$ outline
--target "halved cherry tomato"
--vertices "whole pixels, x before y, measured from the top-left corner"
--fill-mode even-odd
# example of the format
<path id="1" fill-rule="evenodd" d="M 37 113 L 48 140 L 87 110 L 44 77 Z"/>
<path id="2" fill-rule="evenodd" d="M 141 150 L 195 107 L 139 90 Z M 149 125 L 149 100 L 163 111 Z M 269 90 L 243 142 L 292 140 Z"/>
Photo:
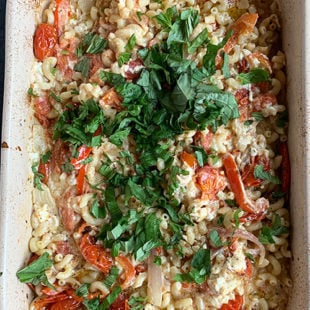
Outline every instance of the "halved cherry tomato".
<path id="1" fill-rule="evenodd" d="M 223 304 L 220 310 L 240 310 L 242 309 L 243 301 L 243 297 L 239 295 L 236 295 L 234 300 L 230 300 L 227 304 Z"/>
<path id="2" fill-rule="evenodd" d="M 34 54 L 37 59 L 41 61 L 42 61 L 47 57 L 53 56 L 55 52 L 55 48 L 57 43 L 58 38 L 56 29 L 54 26 L 44 23 L 37 25 L 37 27 L 34 36 Z"/>
<path id="3" fill-rule="evenodd" d="M 216 195 L 220 190 L 224 189 L 226 185 L 226 181 L 224 176 L 220 174 L 220 170 L 216 168 L 205 165 L 205 166 L 197 170 L 196 175 L 196 186 L 201 190 L 202 194 L 201 198 L 204 199 L 212 200 L 216 199 Z"/>
<path id="4" fill-rule="evenodd" d="M 260 198 L 255 202 L 248 198 L 238 168 L 234 158 L 229 152 L 223 156 L 222 160 L 231 189 L 233 191 L 237 203 L 243 211 L 255 214 L 255 217 L 262 218 L 266 213 L 269 206 L 268 200 L 264 198 Z"/>
<path id="5" fill-rule="evenodd" d="M 130 260 L 126 257 L 122 255 L 120 255 L 115 258 L 115 261 L 123 268 L 124 272 L 124 278 L 121 282 L 121 288 L 124 290 L 131 286 L 133 283 L 135 278 L 136 272 L 136 271 Z"/>
<path id="6" fill-rule="evenodd" d="M 49 309 L 52 310 L 72 310 L 79 309 L 83 300 L 83 299 L 76 296 L 74 291 L 71 288 L 60 293 L 53 295 L 44 295 L 40 297 L 35 300 L 34 305 L 35 310 Z"/>
<path id="7" fill-rule="evenodd" d="M 184 162 L 190 167 L 194 169 L 195 169 L 196 165 L 197 167 L 197 162 L 196 157 L 192 154 L 188 153 L 185 151 L 183 151 L 180 156 L 181 160 Z"/>
<path id="8" fill-rule="evenodd" d="M 80 226 L 79 232 L 83 234 L 81 241 L 79 245 L 81 252 L 85 260 L 96 267 L 104 273 L 107 274 L 110 270 L 112 266 L 113 262 L 111 255 L 101 245 L 95 244 L 95 239 L 89 235 L 89 230 L 90 226 L 85 223 Z"/>
<path id="9" fill-rule="evenodd" d="M 76 169 L 81 169 L 82 166 L 84 166 L 83 161 L 88 158 L 93 148 L 83 145 L 78 148 L 78 156 L 77 158 L 73 158 L 71 159 L 71 163 L 74 167 Z"/>

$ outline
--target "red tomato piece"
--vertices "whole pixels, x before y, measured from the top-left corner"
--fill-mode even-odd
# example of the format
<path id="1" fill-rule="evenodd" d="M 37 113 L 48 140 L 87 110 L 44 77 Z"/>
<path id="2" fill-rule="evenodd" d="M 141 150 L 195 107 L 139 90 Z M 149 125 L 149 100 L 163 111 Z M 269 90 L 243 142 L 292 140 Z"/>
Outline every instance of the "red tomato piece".
<path id="1" fill-rule="evenodd" d="M 79 147 L 78 152 L 78 156 L 77 158 L 73 158 L 71 159 L 71 163 L 75 168 L 76 169 L 81 169 L 82 166 L 84 166 L 83 163 L 84 160 L 88 158 L 93 148 L 83 145 Z"/>
<path id="2" fill-rule="evenodd" d="M 55 49 L 57 42 L 58 38 L 56 29 L 54 26 L 44 23 L 37 25 L 37 27 L 34 36 L 34 53 L 35 57 L 41 61 L 42 61 L 47 57 L 53 56 L 55 53 Z"/>
<path id="3" fill-rule="evenodd" d="M 125 295 L 124 294 L 120 294 L 118 297 L 110 307 L 110 310 L 130 310 L 130 308 L 128 304 L 128 301 Z"/>
<path id="4" fill-rule="evenodd" d="M 197 163 L 196 157 L 192 154 L 188 153 L 185 151 L 183 151 L 180 156 L 181 160 L 186 163 L 189 167 L 194 168 L 196 167 Z"/>
<path id="5" fill-rule="evenodd" d="M 43 180 L 41 181 L 45 184 L 47 184 L 50 173 L 50 163 L 48 162 L 44 164 L 43 163 L 41 160 L 38 167 L 38 172 L 44 176 Z"/>
<path id="6" fill-rule="evenodd" d="M 223 304 L 220 310 L 240 310 L 242 309 L 243 301 L 243 297 L 239 295 L 236 295 L 234 300 L 230 300 L 227 304 Z"/>
<path id="7" fill-rule="evenodd" d="M 196 186 L 200 189 L 202 193 L 202 197 L 200 198 L 205 199 L 212 200 L 216 199 L 216 195 L 218 192 L 226 187 L 226 181 L 224 176 L 220 174 L 220 170 L 207 165 L 197 170 L 196 175 Z"/>
<path id="8" fill-rule="evenodd" d="M 84 185 L 86 170 L 86 165 L 84 165 L 79 169 L 77 177 L 76 192 L 77 195 L 81 195 L 83 194 L 85 190 Z"/>

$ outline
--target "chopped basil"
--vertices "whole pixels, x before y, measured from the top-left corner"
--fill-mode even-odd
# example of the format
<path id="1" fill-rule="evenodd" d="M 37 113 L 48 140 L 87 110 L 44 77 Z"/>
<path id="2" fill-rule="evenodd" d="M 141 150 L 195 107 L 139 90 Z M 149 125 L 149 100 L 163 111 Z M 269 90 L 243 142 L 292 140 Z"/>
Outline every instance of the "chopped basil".
<path id="1" fill-rule="evenodd" d="M 224 58 L 223 63 L 223 67 L 222 67 L 224 78 L 226 78 L 226 79 L 230 77 L 229 62 L 229 58 L 228 54 L 224 53 L 223 60 Z"/>
<path id="2" fill-rule="evenodd" d="M 127 63 L 130 59 L 131 57 L 131 53 L 136 43 L 136 38 L 134 33 L 129 39 L 125 47 L 125 52 L 121 53 L 119 57 L 118 58 L 118 64 L 120 68 L 124 63 Z"/>
<path id="3" fill-rule="evenodd" d="M 252 112 L 251 116 L 255 118 L 256 121 L 262 121 L 264 118 L 263 114 L 260 112 Z"/>
<path id="4" fill-rule="evenodd" d="M 31 283 L 34 285 L 45 284 L 43 285 L 47 286 L 52 289 L 55 289 L 53 285 L 50 284 L 45 273 L 46 270 L 50 268 L 53 264 L 52 260 L 49 258 L 49 254 L 45 252 L 36 260 L 32 262 L 32 263 L 25 267 L 16 274 L 19 280 L 20 281 L 24 283 Z"/>
<path id="5" fill-rule="evenodd" d="M 78 72 L 81 72 L 82 76 L 86 78 L 89 76 L 90 68 L 91 64 L 91 60 L 88 58 L 84 56 L 85 57 L 82 57 L 80 61 L 74 66 L 74 70 Z"/>
<path id="6" fill-rule="evenodd" d="M 95 199 L 92 204 L 91 209 L 91 213 L 94 217 L 98 219 L 99 218 L 105 218 L 107 214 L 106 209 L 102 206 L 99 205 L 99 203 L 98 199 Z"/>
<path id="7" fill-rule="evenodd" d="M 175 281 L 180 282 L 194 282 L 198 284 L 201 284 L 206 281 L 207 276 L 209 276 L 211 272 L 211 257 L 210 250 L 208 249 L 199 249 L 194 255 L 191 262 L 191 269 L 189 273 L 183 274 L 176 274 L 174 278 Z"/>
<path id="8" fill-rule="evenodd" d="M 153 260 L 154 264 L 155 264 L 160 266 L 162 263 L 161 257 L 159 256 L 155 256 L 154 258 L 154 262 Z"/>
<path id="9" fill-rule="evenodd" d="M 49 161 L 50 158 L 52 153 L 50 152 L 52 151 L 49 151 L 47 152 L 43 155 L 41 157 L 42 163 L 45 164 Z"/>
<path id="10" fill-rule="evenodd" d="M 104 279 L 103 283 L 109 288 L 111 288 L 115 283 L 118 277 L 119 273 L 119 269 L 117 267 L 113 266 L 112 266 L 110 270 L 109 275 Z"/>
<path id="11" fill-rule="evenodd" d="M 225 202 L 228 206 L 233 207 L 238 207 L 237 202 L 236 204 L 235 200 L 230 199 L 226 199 Z"/>
<path id="12" fill-rule="evenodd" d="M 216 231 L 215 229 L 211 231 L 209 237 L 212 243 L 215 247 L 221 247 L 226 244 L 223 242 L 222 241 L 217 231 L 217 229 Z"/>
<path id="13" fill-rule="evenodd" d="M 255 69 L 251 69 L 248 73 L 241 73 L 237 76 L 240 80 L 242 85 L 253 83 L 257 83 L 267 81 L 269 80 L 269 72 L 264 69 L 258 68 L 253 68 Z"/>
<path id="14" fill-rule="evenodd" d="M 280 184 L 281 182 L 278 177 L 277 177 L 273 175 L 268 172 L 265 171 L 263 165 L 257 165 L 254 169 L 254 176 L 256 179 L 260 179 L 266 181 L 267 181 L 274 184 Z"/>
<path id="15" fill-rule="evenodd" d="M 109 308 L 117 298 L 120 294 L 122 291 L 122 289 L 118 286 L 114 288 L 108 296 L 104 299 L 99 308 L 101 310 L 105 310 L 109 309 Z"/>
<path id="16" fill-rule="evenodd" d="M 29 96 L 37 97 L 37 96 L 34 92 L 33 88 L 30 87 L 30 89 L 29 87 L 27 92 Z"/>
<path id="17" fill-rule="evenodd" d="M 143 310 L 144 308 L 144 304 L 146 301 L 146 297 L 139 297 L 131 296 L 128 302 L 129 307 L 130 305 L 130 310 Z"/>
<path id="18" fill-rule="evenodd" d="M 249 260 L 250 258 L 250 260 L 253 264 L 255 261 L 254 256 L 253 255 L 249 253 L 245 253 L 246 256 Z"/>
<path id="19" fill-rule="evenodd" d="M 75 294 L 79 297 L 83 297 L 87 296 L 88 292 L 89 294 L 89 290 L 90 284 L 89 283 L 85 283 L 83 284 L 78 288 L 76 289 Z"/>
<path id="20" fill-rule="evenodd" d="M 98 34 L 94 33 L 89 33 L 87 34 L 86 34 L 82 41 L 77 48 L 75 52 L 78 58 L 82 57 L 85 53 L 94 54 L 98 54 L 104 51 L 107 46 L 107 40 L 106 40 L 102 38 Z"/>
<path id="21" fill-rule="evenodd" d="M 39 173 L 38 170 L 39 162 L 37 162 L 33 164 L 31 168 L 34 175 L 34 187 L 40 190 L 40 191 L 44 191 L 43 190 L 41 183 L 41 182 L 44 178 L 43 174 Z"/>
<path id="22" fill-rule="evenodd" d="M 259 238 L 259 241 L 264 244 L 273 244 L 275 243 L 275 239 L 274 241 L 273 236 L 278 236 L 283 234 L 287 234 L 289 231 L 288 227 L 285 226 L 281 224 L 281 219 L 279 215 L 277 214 L 276 213 L 273 219 L 273 223 L 271 227 L 265 226 L 262 227 L 258 238 Z"/>
<path id="23" fill-rule="evenodd" d="M 50 92 L 49 96 L 53 98 L 55 100 L 60 103 L 62 102 L 61 97 L 56 95 L 54 92 Z"/>
<path id="24" fill-rule="evenodd" d="M 197 49 L 201 46 L 203 46 L 208 43 L 209 43 L 208 32 L 208 31 L 209 30 L 205 29 L 197 35 L 190 43 L 189 41 L 188 48 L 188 52 L 191 54 L 195 53 Z"/>
<path id="25" fill-rule="evenodd" d="M 237 209 L 234 213 L 233 218 L 234 216 L 235 226 L 237 228 L 238 228 L 240 224 L 240 219 L 239 221 L 240 214 L 242 211 L 241 209 Z"/>

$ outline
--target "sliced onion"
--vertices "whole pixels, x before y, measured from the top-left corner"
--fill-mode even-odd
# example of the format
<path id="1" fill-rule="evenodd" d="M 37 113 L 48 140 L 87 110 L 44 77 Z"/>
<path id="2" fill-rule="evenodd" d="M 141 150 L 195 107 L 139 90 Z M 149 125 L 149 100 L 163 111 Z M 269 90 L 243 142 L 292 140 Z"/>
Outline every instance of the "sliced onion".
<path id="1" fill-rule="evenodd" d="M 234 230 L 222 228 L 216 228 L 216 229 L 221 236 L 226 237 L 232 237 L 230 236 L 236 237 L 241 239 L 245 239 L 250 241 L 257 245 L 260 253 L 259 263 L 258 264 L 259 266 L 263 265 L 265 257 L 265 248 L 262 243 L 258 240 L 258 238 L 251 233 L 245 230 L 237 229 Z"/>
<path id="2" fill-rule="evenodd" d="M 153 250 L 151 254 L 148 259 L 148 274 L 147 281 L 148 279 L 147 290 L 148 300 L 152 305 L 160 307 L 162 302 L 164 279 L 162 269 L 162 267 L 154 263 L 154 261 L 155 255 Z"/>

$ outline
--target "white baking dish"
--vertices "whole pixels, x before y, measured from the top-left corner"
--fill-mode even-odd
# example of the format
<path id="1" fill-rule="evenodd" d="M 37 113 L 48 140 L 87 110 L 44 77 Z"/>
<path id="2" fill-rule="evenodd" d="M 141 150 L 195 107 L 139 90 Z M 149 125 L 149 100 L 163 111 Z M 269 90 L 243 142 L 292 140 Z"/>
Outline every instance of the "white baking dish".
<path id="1" fill-rule="evenodd" d="M 31 212 L 31 188 L 32 184 L 29 160 L 29 148 L 28 144 L 31 138 L 31 129 L 32 117 L 27 103 L 26 92 L 29 86 L 30 68 L 33 60 L 32 49 L 32 35 L 34 31 L 35 13 L 41 1 L 27 0 L 22 1 L 10 0 L 7 3 L 6 36 L 6 66 L 1 163 L 1 185 L 0 190 L 1 198 L 0 221 L 0 270 L 3 274 L 0 278 L 0 309 L 27 309 L 32 295 L 26 285 L 19 283 L 15 274 L 22 267 L 29 256 L 27 245 L 31 232 L 29 220 Z M 310 210 L 308 206 L 310 199 L 310 153 L 309 149 L 310 135 L 307 131 L 310 126 L 310 58 L 306 57 L 310 47 L 310 0 L 281 0 L 280 4 L 282 15 L 284 48 L 287 56 L 287 69 L 288 77 L 287 100 L 289 105 L 290 121 L 289 140 L 292 171 L 291 204 L 292 230 L 292 247 L 293 257 L 291 265 L 291 272 L 294 285 L 292 289 L 289 310 L 303 310 L 310 309 L 310 295 L 309 282 L 310 278 L 309 253 L 310 247 L 309 236 Z"/>

